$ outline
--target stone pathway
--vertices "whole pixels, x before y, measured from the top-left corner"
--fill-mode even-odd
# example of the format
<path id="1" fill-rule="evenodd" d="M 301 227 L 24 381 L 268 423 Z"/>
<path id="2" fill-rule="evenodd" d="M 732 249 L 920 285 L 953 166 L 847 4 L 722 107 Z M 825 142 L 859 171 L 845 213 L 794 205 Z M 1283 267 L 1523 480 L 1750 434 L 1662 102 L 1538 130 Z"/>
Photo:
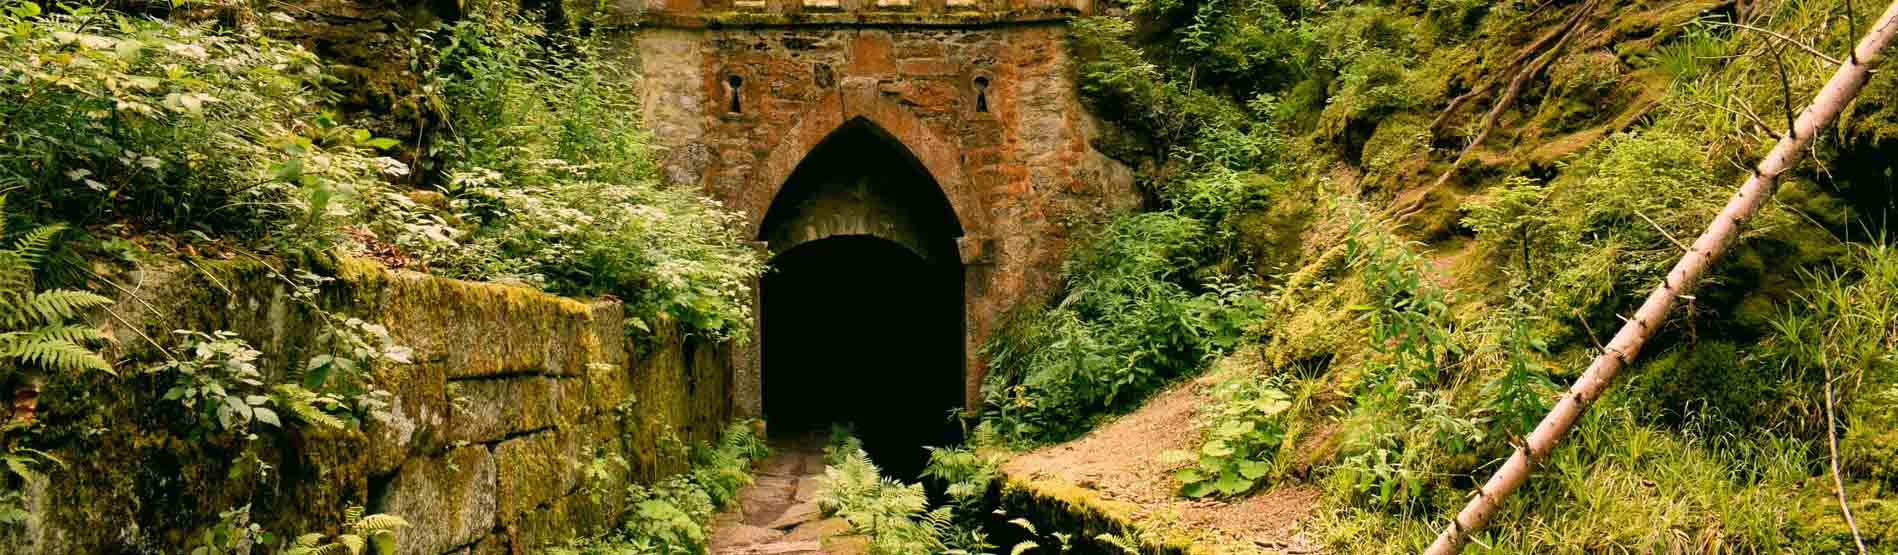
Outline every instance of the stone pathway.
<path id="1" fill-rule="evenodd" d="M 822 448 L 824 441 L 821 433 L 793 440 L 773 441 L 774 455 L 757 464 L 752 485 L 740 490 L 737 504 L 726 509 L 713 519 L 709 555 L 849 555 L 859 553 L 860 538 L 839 537 L 848 527 L 841 519 L 823 519 L 816 502 L 818 477 L 822 476 L 825 466 Z"/>

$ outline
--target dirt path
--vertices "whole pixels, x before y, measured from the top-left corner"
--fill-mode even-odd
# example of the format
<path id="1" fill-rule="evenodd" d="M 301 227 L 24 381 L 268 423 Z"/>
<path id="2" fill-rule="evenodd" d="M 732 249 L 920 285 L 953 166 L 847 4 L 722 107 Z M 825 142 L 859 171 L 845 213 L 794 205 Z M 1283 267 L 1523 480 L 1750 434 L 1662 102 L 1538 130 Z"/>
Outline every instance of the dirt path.
<path id="1" fill-rule="evenodd" d="M 709 555 L 844 555 L 858 553 L 849 538 L 828 539 L 842 534 L 847 526 L 838 519 L 823 519 L 815 501 L 820 477 L 825 467 L 822 436 L 816 435 L 793 440 L 773 441 L 774 454 L 755 466 L 754 483 L 738 492 L 739 502 L 714 517 Z"/>
<path id="2" fill-rule="evenodd" d="M 1199 434 L 1193 423 L 1200 407 L 1213 403 L 1204 390 L 1216 378 L 1211 374 L 1199 380 L 1181 383 L 1151 398 L 1139 409 L 1098 428 L 1079 439 L 1016 455 L 1002 469 L 1014 477 L 1072 484 L 1101 499 L 1134 504 L 1137 508 L 1130 516 L 1144 524 L 1168 527 L 1197 538 L 1205 545 L 1258 546 L 1266 553 L 1312 553 L 1320 550 L 1317 542 L 1301 533 L 1300 525 L 1316 509 L 1320 493 L 1316 487 L 1288 481 L 1262 492 L 1231 500 L 1186 500 L 1177 495 L 1172 473 L 1180 465 L 1164 463 L 1161 454 L 1168 449 L 1197 450 Z M 1228 358 L 1223 365 L 1245 363 Z"/>

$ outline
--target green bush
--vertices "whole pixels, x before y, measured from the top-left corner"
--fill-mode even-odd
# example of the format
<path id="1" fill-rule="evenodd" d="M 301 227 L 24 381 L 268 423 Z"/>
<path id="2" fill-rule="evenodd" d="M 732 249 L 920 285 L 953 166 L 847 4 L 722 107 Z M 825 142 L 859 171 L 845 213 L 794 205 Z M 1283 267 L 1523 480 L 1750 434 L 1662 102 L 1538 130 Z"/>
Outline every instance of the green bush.
<path id="1" fill-rule="evenodd" d="M 734 233 L 739 216 L 688 188 L 670 188 L 661 184 L 650 154 L 649 136 L 629 114 L 639 113 L 624 69 L 601 58 L 596 45 L 576 37 L 543 35 L 525 21 L 479 12 L 438 34 L 442 44 L 424 57 L 430 60 L 433 100 L 444 111 L 447 135 L 434 142 L 431 153 L 464 235 L 451 241 L 416 235 L 406 236 L 408 247 L 425 253 L 437 272 L 481 279 L 518 279 L 564 294 L 586 295 L 611 294 L 625 300 L 638 326 L 665 315 L 713 337 L 737 337 L 749 329 L 748 281 L 760 273 L 763 263 Z"/>
<path id="2" fill-rule="evenodd" d="M 625 493 L 632 512 L 618 529 L 597 537 L 571 540 L 567 545 L 546 550 L 546 555 L 702 555 L 706 552 L 711 520 L 717 510 L 734 502 L 739 489 L 751 483 L 750 468 L 752 463 L 769 455 L 769 450 L 746 422 L 735 422 L 726 428 L 716 443 L 695 446 L 692 470 L 665 479 L 649 487 L 636 484 L 629 485 Z"/>
<path id="3" fill-rule="evenodd" d="M 45 13 L 33 2 L 6 2 L 0 16 L 0 98 L 0 190 L 13 190 L 29 212 L 81 225 L 126 222 L 163 231 L 199 231 L 266 248 L 290 249 L 328 245 L 343 225 L 382 221 L 393 200 L 381 178 L 408 172 L 401 163 L 374 154 L 370 149 L 394 144 L 339 125 L 323 108 L 331 97 L 321 61 L 309 51 L 259 35 L 171 23 L 67 5 L 58 13 Z"/>
<path id="4" fill-rule="evenodd" d="M 1163 454 L 1163 460 L 1173 464 L 1193 463 L 1175 471 L 1174 476 L 1180 483 L 1180 493 L 1188 497 L 1235 496 L 1243 494 L 1266 482 L 1285 436 L 1285 417 L 1292 404 L 1290 398 L 1282 389 L 1282 381 L 1242 372 L 1224 379 L 1212 391 L 1213 403 L 1202 407 L 1200 413 L 1201 443 L 1196 452 L 1172 451 Z"/>
<path id="5" fill-rule="evenodd" d="M 1013 316 L 1006 328 L 983 348 L 992 369 L 984 383 L 986 428 L 1013 442 L 1055 441 L 1082 432 L 1094 416 L 1125 409 L 1171 379 L 1196 372 L 1208 357 L 1235 346 L 1261 307 L 1249 288 L 1238 285 L 1196 282 L 1189 274 L 1195 260 L 1183 255 L 1201 247 L 1207 231 L 1199 220 L 1172 212 L 1127 215 L 1108 222 L 1084 244 L 1075 248 L 1062 268 L 1066 294 L 1050 308 L 1028 308 Z"/>

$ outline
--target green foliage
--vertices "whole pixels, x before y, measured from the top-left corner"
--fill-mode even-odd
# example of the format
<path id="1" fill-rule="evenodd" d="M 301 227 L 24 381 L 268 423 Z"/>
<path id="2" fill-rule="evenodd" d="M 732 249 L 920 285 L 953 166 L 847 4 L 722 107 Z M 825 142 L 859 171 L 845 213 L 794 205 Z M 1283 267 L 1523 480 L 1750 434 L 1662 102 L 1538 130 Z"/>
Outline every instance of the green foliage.
<path id="1" fill-rule="evenodd" d="M 611 294 L 625 301 L 636 325 L 645 327 L 658 317 L 676 318 L 697 332 L 719 337 L 739 337 L 749 328 L 748 281 L 759 274 L 763 265 L 733 232 L 740 217 L 688 188 L 663 187 L 651 158 L 648 133 L 637 127 L 638 108 L 622 65 L 603 58 L 595 44 L 575 37 L 540 35 L 535 25 L 479 11 L 435 35 L 440 46 L 424 54 L 430 99 L 446 120 L 446 134 L 434 142 L 430 153 L 443 191 L 450 196 L 448 219 L 461 224 L 454 238 L 411 232 L 394 240 L 423 255 L 434 270 L 454 276 L 529 281 L 561 294 Z"/>
<path id="2" fill-rule="evenodd" d="M 283 537 L 280 545 L 277 536 L 251 521 L 251 505 L 220 512 L 219 521 L 191 540 L 190 555 L 238 555 L 261 551 L 278 555 L 360 555 L 395 553 L 397 548 L 397 532 L 412 525 L 399 516 L 387 514 L 367 514 L 361 506 L 350 506 L 345 511 L 340 533 L 332 536 L 321 533 L 307 533 L 292 537 Z"/>
<path id="3" fill-rule="evenodd" d="M 108 298 L 86 291 L 40 287 L 34 274 L 48 263 L 47 254 L 64 227 L 57 225 L 35 227 L 13 237 L 0 238 L 0 384 L 12 399 L 12 388 L 31 388 L 47 374 L 67 375 L 93 371 L 113 373 L 112 365 L 90 347 L 107 339 L 97 328 L 83 324 L 84 312 L 111 304 Z M 22 523 L 26 518 L 23 493 L 15 487 L 15 479 L 29 482 L 42 479 L 41 469 L 51 466 L 64 467 L 64 462 L 51 454 L 29 446 L 20 435 L 34 423 L 30 412 L 11 416 L 0 427 L 0 508 L 0 525 Z M 4 231 L 12 213 L 7 210 L 7 197 L 0 194 L 0 231 Z"/>
<path id="4" fill-rule="evenodd" d="M 1228 377 L 1213 387 L 1213 404 L 1202 407 L 1199 424 L 1203 441 L 1196 452 L 1170 451 L 1162 454 L 1162 460 L 1171 464 L 1192 463 L 1174 472 L 1174 478 L 1180 482 L 1180 494 L 1194 498 L 1216 495 L 1229 497 L 1241 495 L 1266 482 L 1285 436 L 1285 417 L 1292 404 L 1290 398 L 1281 388 L 1281 380 L 1265 379 L 1253 374 L 1240 373 Z"/>
<path id="5" fill-rule="evenodd" d="M 109 299 L 90 292 L 65 289 L 43 289 L 36 286 L 35 272 L 46 260 L 46 253 L 63 227 L 49 224 L 6 239 L 11 243 L 0 248 L 0 362 L 6 369 L 0 376 L 1 383 L 23 368 L 58 373 L 90 371 L 112 372 L 111 364 L 87 346 L 92 343 L 106 339 L 96 328 L 70 322 L 79 319 L 84 311 L 110 304 Z M 0 195 L 0 221 L 10 214 L 6 210 L 6 197 Z"/>
<path id="6" fill-rule="evenodd" d="M 1719 63 L 1727 54 L 1727 44 L 1718 38 L 1707 25 L 1695 25 L 1689 27 L 1667 44 L 1655 49 L 1653 55 L 1653 62 L 1657 68 L 1677 80 L 1690 81 L 1718 68 Z"/>
<path id="7" fill-rule="evenodd" d="M 625 495 L 632 512 L 617 530 L 597 537 L 572 540 L 567 545 L 546 550 L 547 555 L 703 555 L 707 547 L 709 524 L 716 510 L 735 501 L 737 490 L 751 483 L 750 464 L 770 454 L 763 439 L 755 436 L 747 423 L 735 422 L 726 428 L 716 443 L 693 448 L 691 470 L 665 479 L 649 487 L 638 484 L 628 484 Z"/>
<path id="8" fill-rule="evenodd" d="M 20 190 L 30 212 L 55 215 L 79 225 L 122 221 L 173 231 L 200 230 L 228 235 L 258 246 L 280 248 L 327 245 L 342 224 L 371 222 L 388 200 L 381 176 L 407 173 L 404 165 L 373 153 L 371 147 L 384 145 L 363 132 L 340 126 L 321 108 L 330 97 L 322 64 L 311 52 L 255 34 L 184 25 L 63 4 L 57 13 L 42 13 L 34 2 L 6 2 L 0 12 L 0 71 L 10 77 L 0 83 L 0 190 Z"/>
<path id="9" fill-rule="evenodd" d="M 993 482 L 998 476 L 1001 458 L 993 455 L 983 455 L 968 447 L 946 448 L 928 447 L 929 460 L 921 476 L 946 484 L 945 493 L 960 510 L 971 513 L 979 508 L 979 504 L 987 494 Z"/>
<path id="10" fill-rule="evenodd" d="M 150 372 L 167 375 L 172 383 L 162 400 L 177 402 L 195 416 L 194 435 L 218 432 L 236 432 L 248 437 L 252 422 L 282 428 L 284 412 L 308 424 L 340 429 L 364 417 L 384 417 L 393 395 L 375 385 L 367 368 L 372 364 L 412 364 L 412 349 L 396 343 L 385 326 L 325 310 L 316 300 L 324 283 L 335 280 L 300 270 L 296 276 L 276 275 L 290 286 L 290 298 L 317 322 L 319 331 L 312 350 L 315 354 L 277 383 L 268 382 L 256 363 L 264 355 L 234 333 L 220 330 L 209 334 L 192 330 L 176 330 L 182 342 L 166 363 L 155 366 Z"/>
<path id="11" fill-rule="evenodd" d="M 1493 342 L 1494 356 L 1501 359 L 1502 372 L 1483 386 L 1479 393 L 1489 423 L 1503 432 L 1518 437 L 1527 435 L 1553 406 L 1552 395 L 1558 388 L 1549 377 L 1550 369 L 1539 358 L 1546 350 L 1546 345 L 1531 336 L 1526 305 L 1519 303 L 1514 307 L 1503 309 L 1499 325 L 1502 330 L 1489 330 L 1487 335 L 1497 338 Z"/>
<path id="12" fill-rule="evenodd" d="M 1233 284 L 1197 283 L 1186 275 L 1194 261 L 1184 255 L 1204 246 L 1204 223 L 1172 211 L 1130 215 L 1106 223 L 1087 244 L 1074 249 L 1062 269 L 1067 292 L 1054 307 L 1022 311 L 983 349 L 992 367 L 984 385 L 986 430 L 1014 443 L 1057 440 L 1083 431 L 1093 416 L 1125 409 L 1171 379 L 1197 371 L 1206 359 L 1237 344 L 1261 307 L 1249 288 Z M 1196 294 L 1187 284 L 1207 289 Z"/>
<path id="13" fill-rule="evenodd" d="M 411 526 L 407 521 L 398 516 L 386 514 L 373 514 L 365 515 L 363 507 L 353 506 L 346 510 L 342 533 L 327 538 L 322 533 L 307 533 L 290 540 L 278 553 L 284 555 L 357 555 L 381 553 L 394 553 L 397 545 L 397 531 Z"/>
<path id="14" fill-rule="evenodd" d="M 905 484 L 883 476 L 862 450 L 844 454 L 840 462 L 827 466 L 824 476 L 819 478 L 818 503 L 826 514 L 843 520 L 849 524 L 849 533 L 867 538 L 870 555 L 899 555 L 917 553 L 935 553 L 967 555 L 990 548 L 985 535 L 972 523 L 958 520 L 958 507 L 969 510 L 973 505 L 942 506 L 930 510 L 922 484 Z M 935 469 L 936 475 L 952 475 L 973 480 L 982 472 L 983 463 L 966 460 L 962 455 L 943 454 L 950 465 Z M 938 451 L 932 454 L 932 466 L 936 464 Z"/>
<path id="15" fill-rule="evenodd" d="M 1725 401 L 1728 411 L 1751 417 L 1741 421 L 1760 427 L 1783 426 L 1805 431 L 1804 438 L 1826 433 L 1827 408 L 1808 400 L 1825 399 L 1824 380 L 1831 380 L 1841 438 L 1841 462 L 1851 473 L 1898 485 L 1898 463 L 1887 455 L 1898 449 L 1898 406 L 1890 402 L 1898 396 L 1898 261 L 1898 249 L 1884 239 L 1854 247 L 1839 269 L 1807 275 L 1809 290 L 1772 320 L 1774 330 L 1749 366 L 1757 375 L 1752 384 L 1742 380 L 1727 384 L 1723 375 L 1708 372 L 1704 389 L 1711 402 Z"/>

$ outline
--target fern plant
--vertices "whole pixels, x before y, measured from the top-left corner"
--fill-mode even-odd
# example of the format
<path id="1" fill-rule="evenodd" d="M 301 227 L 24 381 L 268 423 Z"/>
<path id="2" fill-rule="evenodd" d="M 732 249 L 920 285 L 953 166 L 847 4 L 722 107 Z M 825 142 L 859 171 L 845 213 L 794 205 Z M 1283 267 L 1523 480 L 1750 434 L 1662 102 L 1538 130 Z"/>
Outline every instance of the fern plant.
<path id="1" fill-rule="evenodd" d="M 406 520 L 396 515 L 384 514 L 365 514 L 364 507 L 352 506 L 345 511 L 344 533 L 331 537 L 318 533 L 304 534 L 290 541 L 279 553 L 283 555 L 360 555 L 366 553 L 396 553 L 397 530 L 411 526 Z M 373 545 L 374 551 L 368 550 Z"/>
<path id="2" fill-rule="evenodd" d="M 105 338 L 99 331 L 86 325 L 68 322 L 78 319 L 85 310 L 110 304 L 110 299 L 89 292 L 63 289 L 39 290 L 34 276 L 63 227 L 50 224 L 32 229 L 0 245 L 0 385 L 13 383 L 21 371 L 74 372 L 94 370 L 112 373 L 111 365 L 87 345 Z M 31 414 L 13 414 L 0 428 L 0 477 L 13 476 L 30 481 L 39 478 L 37 467 L 49 464 L 63 467 L 64 463 L 49 453 L 28 447 L 7 437 L 16 429 L 29 425 Z M 8 484 L 0 483 L 0 524 L 21 522 L 25 519 L 20 492 L 3 489 Z M 5 223 L 6 197 L 0 196 L 0 224 Z"/>
<path id="3" fill-rule="evenodd" d="M 46 225 L 25 232 L 0 249 L 0 368 L 19 369 L 34 368 L 55 372 L 74 372 L 94 370 L 112 373 L 111 365 L 86 344 L 105 339 L 96 328 L 71 322 L 79 318 L 83 311 L 110 304 L 110 299 L 90 292 L 66 289 L 38 290 L 34 274 L 64 226 Z M 5 198 L 0 196 L 0 214 L 5 214 Z"/>

